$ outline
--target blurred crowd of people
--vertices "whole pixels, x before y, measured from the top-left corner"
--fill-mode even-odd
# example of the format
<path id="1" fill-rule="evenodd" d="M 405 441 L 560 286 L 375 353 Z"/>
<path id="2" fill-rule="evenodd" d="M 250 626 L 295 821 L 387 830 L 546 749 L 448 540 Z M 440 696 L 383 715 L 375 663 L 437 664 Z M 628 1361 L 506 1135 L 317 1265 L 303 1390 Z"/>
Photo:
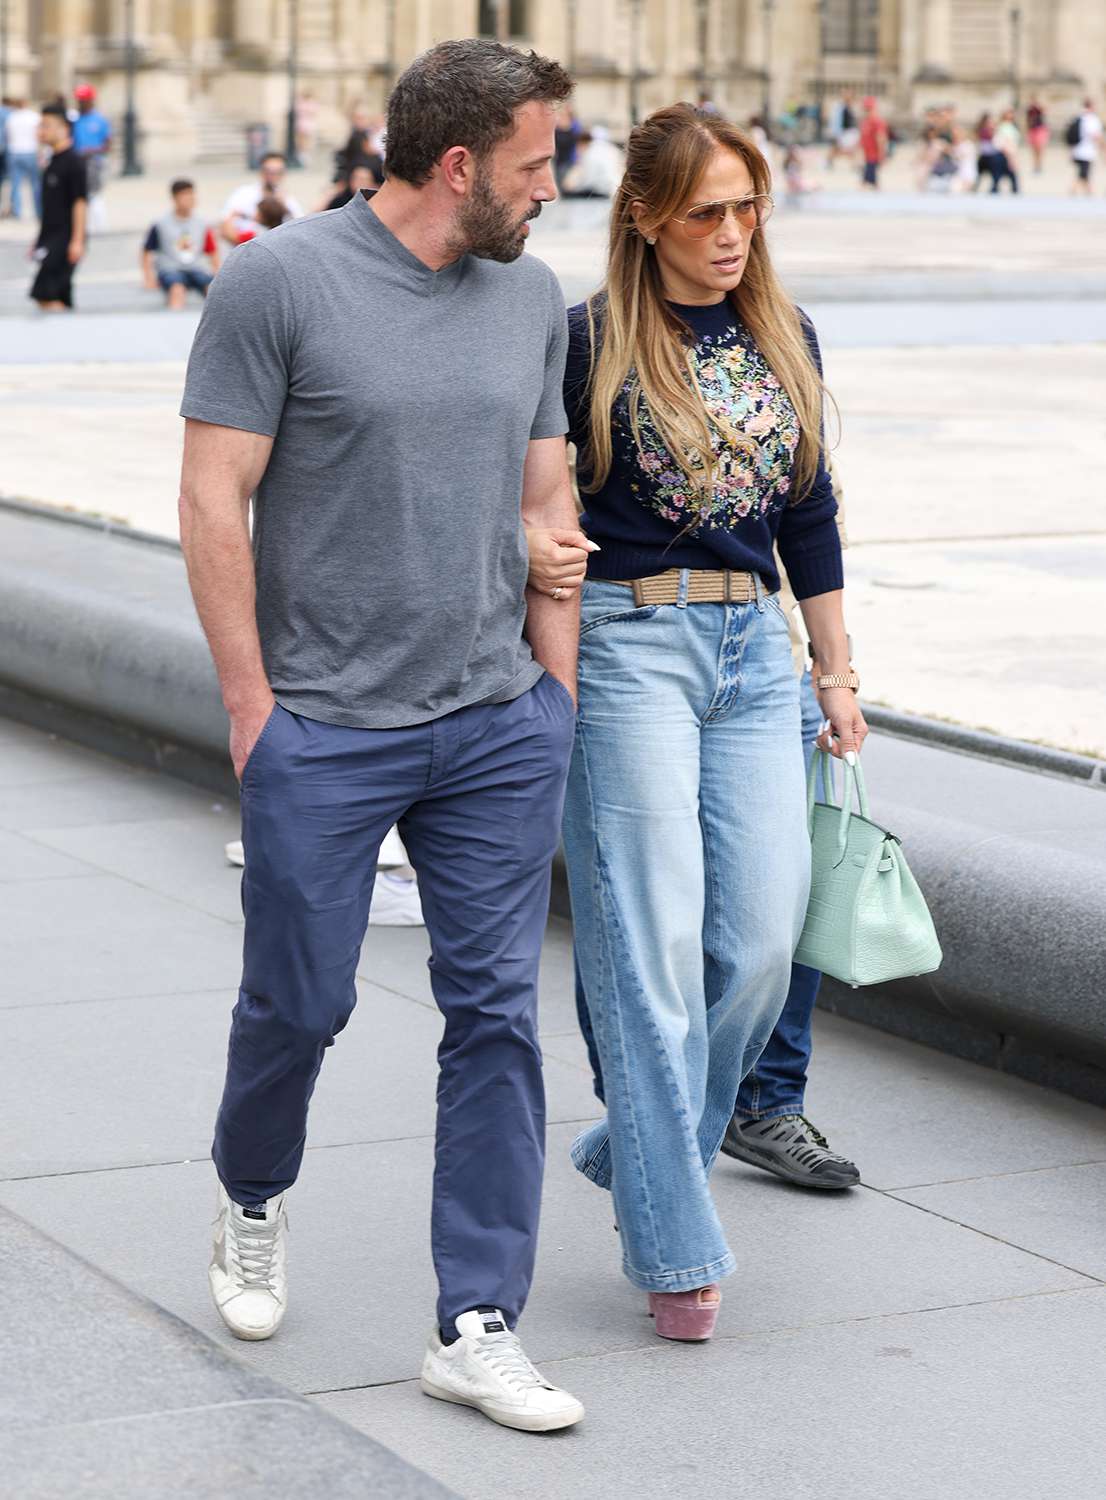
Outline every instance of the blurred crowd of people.
<path id="1" fill-rule="evenodd" d="M 38 108 L 19 97 L 0 100 L 0 217 L 20 219 L 30 213 L 39 220 L 39 234 L 30 252 L 37 269 L 31 296 L 45 311 L 72 309 L 72 279 L 91 235 L 108 228 L 104 194 L 115 137 L 110 119 L 98 108 L 95 87 L 81 82 L 69 98 L 60 95 Z M 306 209 L 286 187 L 289 162 L 281 151 L 262 149 L 255 178 L 232 192 L 215 221 L 199 210 L 194 182 L 182 175 L 169 183 L 170 208 L 149 227 L 139 255 L 145 288 L 162 293 L 170 310 L 184 308 L 190 291 L 203 296 L 226 250 L 302 215 Z M 791 105 L 770 121 L 756 114 L 743 123 L 769 160 L 784 201 L 793 206 L 822 187 L 819 171 L 831 174 L 843 168 L 857 172 L 864 190 L 879 190 L 883 166 L 896 149 L 908 148 L 908 137 L 887 120 L 876 97 L 841 92 L 823 118 L 812 104 Z M 972 125 L 962 123 L 953 103 L 928 109 L 915 132 L 914 184 L 920 192 L 958 193 L 1019 191 L 1026 159 L 1039 174 L 1055 132 L 1042 101 L 1034 96 L 1023 111 L 984 112 Z M 622 178 L 625 149 L 603 123 L 584 123 L 569 105 L 557 115 L 555 177 L 563 198 L 609 199 Z M 350 112 L 348 137 L 333 154 L 331 181 L 310 211 L 342 208 L 356 192 L 377 188 L 384 182 L 386 151 L 384 118 L 357 103 Z M 1104 126 L 1090 98 L 1059 133 L 1072 165 L 1071 192 L 1091 196 Z M 311 163 L 318 146 L 318 103 L 306 92 L 295 105 L 296 167 Z M 697 103 L 709 111 L 718 108 L 704 92 Z"/>

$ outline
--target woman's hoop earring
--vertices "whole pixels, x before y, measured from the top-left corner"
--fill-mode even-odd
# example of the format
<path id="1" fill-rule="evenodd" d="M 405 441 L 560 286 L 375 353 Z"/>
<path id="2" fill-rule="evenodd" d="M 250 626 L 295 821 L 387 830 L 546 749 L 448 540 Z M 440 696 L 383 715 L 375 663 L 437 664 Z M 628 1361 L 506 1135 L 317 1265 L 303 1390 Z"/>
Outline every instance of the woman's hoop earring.
<path id="1" fill-rule="evenodd" d="M 646 241 L 647 245 L 652 246 L 656 244 L 656 236 L 647 236 Z"/>

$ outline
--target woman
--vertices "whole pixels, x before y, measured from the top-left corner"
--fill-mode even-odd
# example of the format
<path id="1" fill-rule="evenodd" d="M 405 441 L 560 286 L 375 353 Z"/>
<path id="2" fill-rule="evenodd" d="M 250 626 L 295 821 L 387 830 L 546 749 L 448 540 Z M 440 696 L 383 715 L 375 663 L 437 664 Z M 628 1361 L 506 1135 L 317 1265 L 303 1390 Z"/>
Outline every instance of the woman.
<path id="1" fill-rule="evenodd" d="M 578 1137 L 572 1154 L 579 1171 L 613 1193 L 626 1276 L 648 1294 L 659 1335 L 686 1340 L 710 1337 L 721 1300 L 716 1282 L 735 1269 L 707 1184 L 742 1078 L 754 1064 L 782 1009 L 807 901 L 809 872 L 798 692 L 772 554 L 777 538 L 824 676 L 819 701 L 843 751 L 858 750 L 867 730 L 853 694 L 841 600 L 841 554 L 821 437 L 822 388 L 813 331 L 786 297 L 771 266 L 761 228 L 770 208 L 768 163 L 750 139 L 716 114 L 680 105 L 658 112 L 631 133 L 624 178 L 613 201 L 607 288 L 571 312 L 566 398 L 587 509 L 581 523 L 593 546 L 581 600 L 580 708 L 564 828 L 578 959 L 602 1066 L 608 1117 Z M 586 552 L 568 547 L 560 564 L 540 571 L 541 585 L 561 598 L 580 579 Z"/>
<path id="2" fill-rule="evenodd" d="M 1007 169 L 1006 158 L 996 140 L 996 128 L 992 114 L 984 112 L 976 126 L 977 156 L 977 174 L 975 189 L 980 186 L 985 176 L 991 178 L 991 192 L 996 194 Z"/>
<path id="3" fill-rule="evenodd" d="M 1003 113 L 994 133 L 994 145 L 1001 154 L 997 176 L 992 168 L 993 182 L 991 192 L 998 192 L 1003 177 L 1010 179 L 1012 193 L 1019 193 L 1019 181 L 1018 177 L 1021 136 L 1016 121 L 1015 110 L 1007 109 Z"/>
<path id="4" fill-rule="evenodd" d="M 1050 132 L 1045 111 L 1039 99 L 1035 97 L 1027 107 L 1026 115 L 1027 137 L 1033 157 L 1035 174 L 1039 174 L 1043 171 L 1044 155 L 1050 136 Z"/>

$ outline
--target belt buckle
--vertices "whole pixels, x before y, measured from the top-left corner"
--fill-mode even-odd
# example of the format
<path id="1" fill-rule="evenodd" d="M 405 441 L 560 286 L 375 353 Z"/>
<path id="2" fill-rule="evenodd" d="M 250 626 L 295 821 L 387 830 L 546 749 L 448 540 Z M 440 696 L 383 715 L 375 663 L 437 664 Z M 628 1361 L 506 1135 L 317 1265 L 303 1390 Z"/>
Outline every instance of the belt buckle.
<path id="1" fill-rule="evenodd" d="M 644 579 L 638 578 L 633 580 L 631 585 L 634 603 L 636 607 L 642 607 L 646 602 L 644 595 Z"/>

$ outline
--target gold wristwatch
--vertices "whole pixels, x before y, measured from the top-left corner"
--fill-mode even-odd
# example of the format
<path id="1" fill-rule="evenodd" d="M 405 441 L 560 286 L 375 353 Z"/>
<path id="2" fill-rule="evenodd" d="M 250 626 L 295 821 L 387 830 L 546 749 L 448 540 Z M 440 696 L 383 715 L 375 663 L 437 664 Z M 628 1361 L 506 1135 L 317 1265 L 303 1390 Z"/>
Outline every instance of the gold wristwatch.
<path id="1" fill-rule="evenodd" d="M 849 673 L 824 674 L 817 677 L 816 684 L 819 689 L 841 687 L 850 688 L 855 692 L 859 691 L 860 679 L 855 670 L 850 669 Z"/>

